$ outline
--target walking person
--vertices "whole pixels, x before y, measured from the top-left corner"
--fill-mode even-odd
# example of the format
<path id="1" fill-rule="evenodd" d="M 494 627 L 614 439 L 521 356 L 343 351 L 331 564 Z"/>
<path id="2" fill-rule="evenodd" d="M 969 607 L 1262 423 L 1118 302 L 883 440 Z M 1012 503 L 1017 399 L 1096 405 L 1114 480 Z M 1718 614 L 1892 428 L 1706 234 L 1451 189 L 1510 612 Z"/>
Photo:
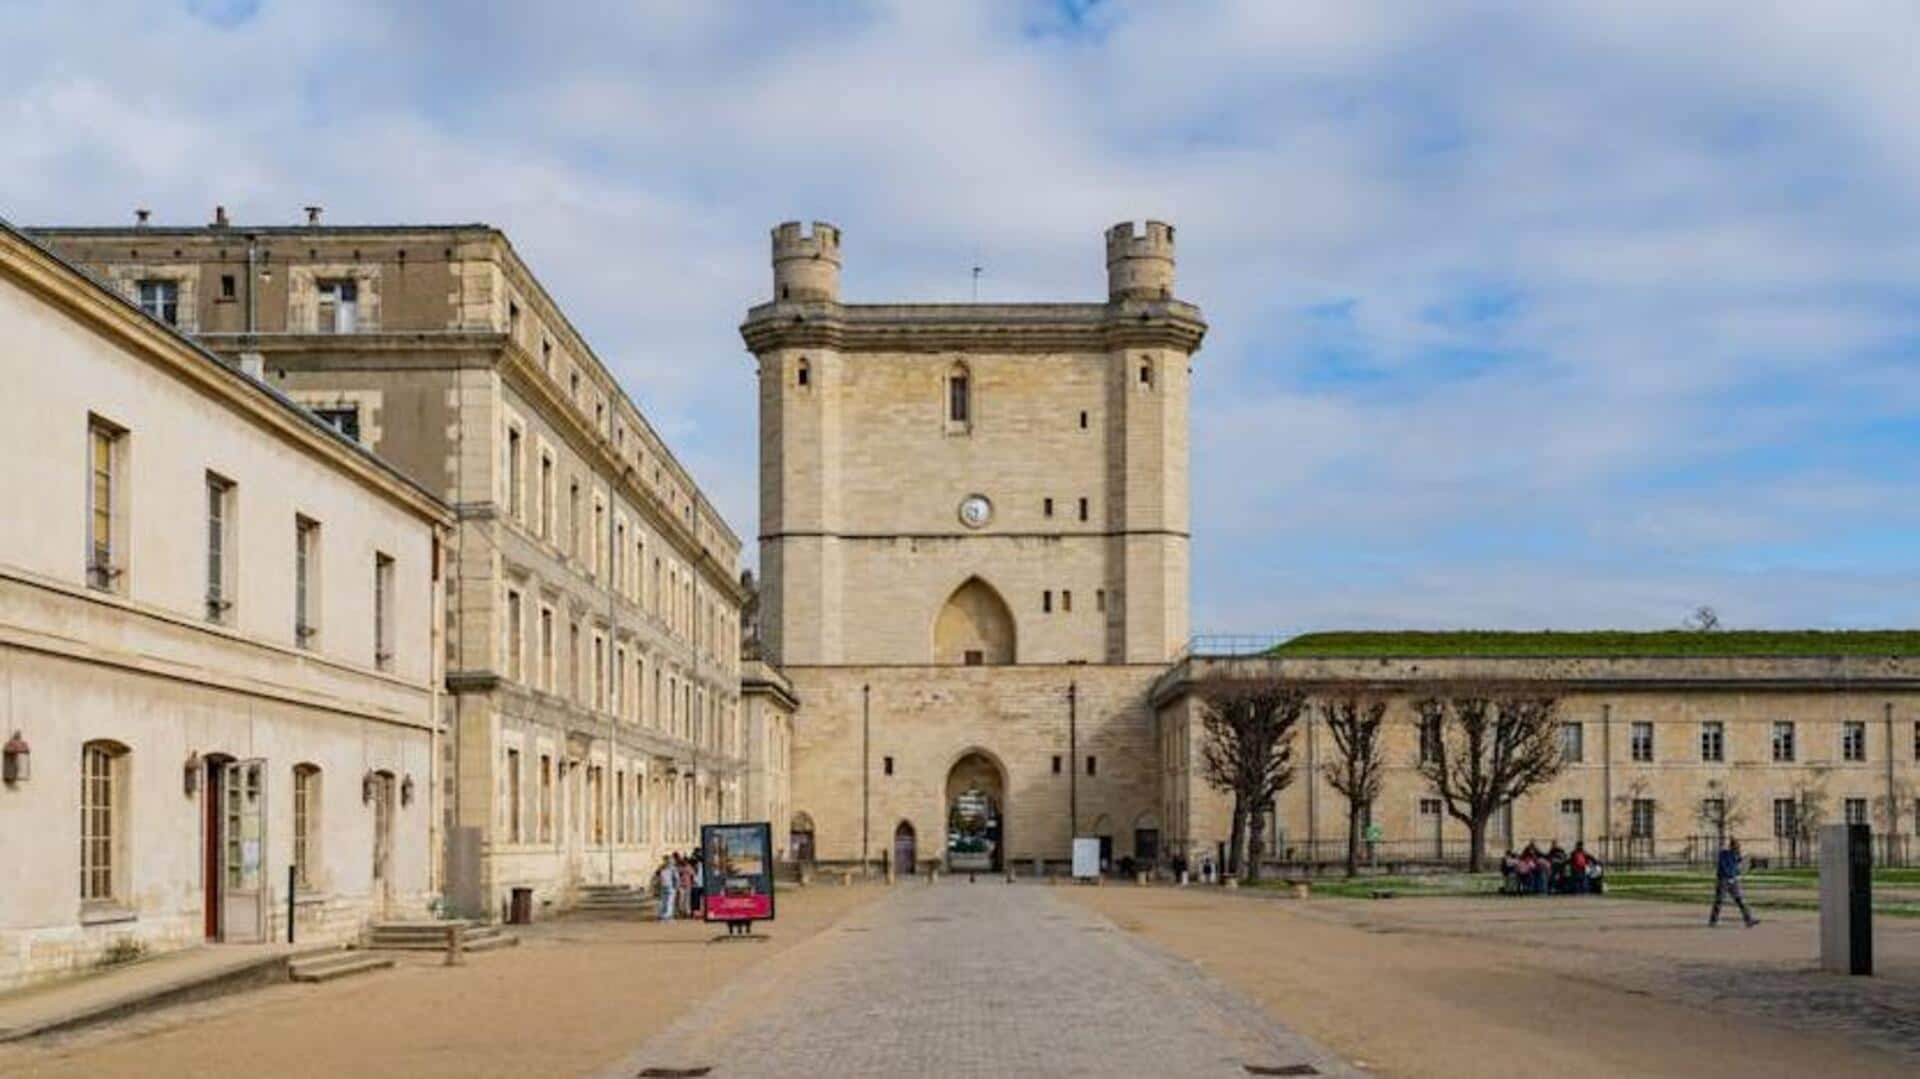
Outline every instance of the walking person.
<path id="1" fill-rule="evenodd" d="M 673 920 L 675 913 L 676 895 L 678 888 L 678 875 L 670 855 L 663 855 L 661 865 L 656 874 L 658 895 L 658 920 L 663 923 Z"/>
<path id="2" fill-rule="evenodd" d="M 1741 912 L 1746 926 L 1750 928 L 1758 924 L 1745 901 L 1741 881 L 1743 862 L 1738 841 L 1730 838 L 1717 858 L 1715 895 L 1709 919 L 1709 927 L 1717 925 L 1724 899 L 1730 896 Z"/>
<path id="3" fill-rule="evenodd" d="M 693 917 L 703 916 L 704 900 L 704 857 L 702 851 L 696 850 L 691 857 L 692 869 L 690 905 Z"/>
<path id="4" fill-rule="evenodd" d="M 678 874 L 677 909 L 680 916 L 690 918 L 692 909 L 691 904 L 692 897 L 693 875 L 691 860 L 676 852 L 674 856 L 676 869 Z"/>

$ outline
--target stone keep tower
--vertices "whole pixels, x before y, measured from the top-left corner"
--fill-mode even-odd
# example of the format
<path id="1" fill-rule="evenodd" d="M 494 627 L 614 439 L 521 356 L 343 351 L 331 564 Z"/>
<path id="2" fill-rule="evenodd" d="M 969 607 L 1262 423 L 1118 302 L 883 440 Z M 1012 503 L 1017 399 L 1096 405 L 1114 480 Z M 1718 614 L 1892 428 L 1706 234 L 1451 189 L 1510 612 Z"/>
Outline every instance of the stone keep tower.
<path id="1" fill-rule="evenodd" d="M 759 361 L 763 632 L 769 658 L 784 666 L 871 664 L 1164 663 L 1183 645 L 1189 626 L 1188 362 L 1206 330 L 1197 308 L 1174 298 L 1174 228 L 1152 221 L 1117 225 L 1106 232 L 1107 303 L 845 304 L 840 302 L 841 234 L 832 224 L 786 222 L 773 230 L 774 301 L 751 309 L 742 334 Z"/>

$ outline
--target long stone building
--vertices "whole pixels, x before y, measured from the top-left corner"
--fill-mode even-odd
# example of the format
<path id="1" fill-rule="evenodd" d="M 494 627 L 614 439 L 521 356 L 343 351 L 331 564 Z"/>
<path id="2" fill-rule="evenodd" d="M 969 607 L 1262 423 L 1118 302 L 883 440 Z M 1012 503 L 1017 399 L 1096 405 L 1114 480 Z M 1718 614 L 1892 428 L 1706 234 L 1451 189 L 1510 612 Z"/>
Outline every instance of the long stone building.
<path id="1" fill-rule="evenodd" d="M 762 697 L 771 707 L 743 708 L 737 537 L 500 231 L 484 226 L 323 227 L 315 210 L 306 226 L 235 226 L 221 211 L 207 227 L 47 228 L 38 235 L 165 321 L 252 371 L 453 505 L 459 519 L 449 562 L 445 790 L 448 897 L 456 912 L 497 915 L 511 887 L 532 887 L 543 904 L 568 904 L 584 882 L 642 880 L 664 850 L 690 848 L 701 822 L 763 814 L 784 803 L 785 764 L 751 747 L 785 743 L 791 695 Z M 749 733 L 747 719 L 780 729 Z"/>
<path id="2" fill-rule="evenodd" d="M 423 916 L 440 890 L 432 793 L 445 768 L 436 751 L 442 670 L 440 554 L 454 518 L 441 501 L 235 364 L 200 349 L 131 300 L 109 291 L 10 227 L 0 224 L 0 447 L 5 513 L 0 514 L 0 816 L 0 988 L 206 941 L 255 942 L 284 936 L 289 882 L 300 940 L 337 942 L 382 917 Z"/>

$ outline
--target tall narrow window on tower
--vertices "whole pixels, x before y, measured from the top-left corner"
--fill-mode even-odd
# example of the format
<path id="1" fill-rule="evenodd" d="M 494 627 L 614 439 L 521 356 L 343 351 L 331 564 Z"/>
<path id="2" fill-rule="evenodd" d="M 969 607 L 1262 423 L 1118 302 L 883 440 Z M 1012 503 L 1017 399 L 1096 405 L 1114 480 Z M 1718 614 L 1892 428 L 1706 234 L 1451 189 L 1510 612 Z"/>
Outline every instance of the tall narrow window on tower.
<path id="1" fill-rule="evenodd" d="M 971 424 L 970 378 L 968 368 L 963 364 L 956 364 L 951 370 L 948 377 L 948 421 L 950 425 L 964 427 Z"/>
<path id="2" fill-rule="evenodd" d="M 796 375 L 796 382 L 799 387 L 808 387 L 810 383 L 810 365 L 807 358 L 803 357 L 798 360 Z"/>

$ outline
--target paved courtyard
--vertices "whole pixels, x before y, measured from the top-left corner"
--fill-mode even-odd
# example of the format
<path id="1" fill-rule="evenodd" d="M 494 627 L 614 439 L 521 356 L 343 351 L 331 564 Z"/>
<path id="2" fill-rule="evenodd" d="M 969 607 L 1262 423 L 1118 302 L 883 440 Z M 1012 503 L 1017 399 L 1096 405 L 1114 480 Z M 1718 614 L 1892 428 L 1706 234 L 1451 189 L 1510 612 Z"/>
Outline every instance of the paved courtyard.
<path id="1" fill-rule="evenodd" d="M 646 1070 L 711 1067 L 711 1076 L 990 1076 L 1033 1075 L 1248 1076 L 1251 1070 L 1311 1066 L 1321 1074 L 1349 1074 L 1337 1058 L 1276 1022 L 1268 1013 L 1186 962 L 1157 950 L 1083 905 L 1064 900 L 1071 887 L 949 879 L 933 885 L 907 881 L 822 935 L 759 968 L 692 1012 L 605 1074 L 630 1077 Z"/>

